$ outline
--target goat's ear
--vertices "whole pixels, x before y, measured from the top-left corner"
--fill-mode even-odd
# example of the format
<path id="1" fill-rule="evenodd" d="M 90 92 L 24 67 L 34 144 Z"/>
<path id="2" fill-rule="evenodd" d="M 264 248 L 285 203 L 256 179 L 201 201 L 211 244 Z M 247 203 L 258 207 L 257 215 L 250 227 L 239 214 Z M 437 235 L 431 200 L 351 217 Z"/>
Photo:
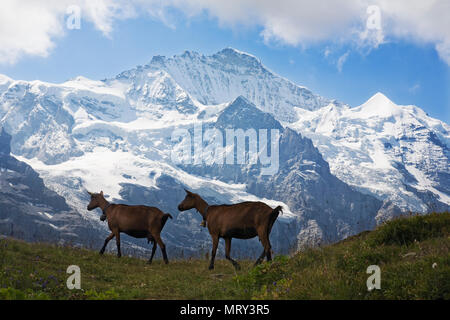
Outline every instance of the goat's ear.
<path id="1" fill-rule="evenodd" d="M 191 194 L 191 192 L 186 189 L 184 189 L 187 194 Z"/>
<path id="2" fill-rule="evenodd" d="M 90 192 L 88 190 L 87 193 L 91 196 L 94 194 Z"/>

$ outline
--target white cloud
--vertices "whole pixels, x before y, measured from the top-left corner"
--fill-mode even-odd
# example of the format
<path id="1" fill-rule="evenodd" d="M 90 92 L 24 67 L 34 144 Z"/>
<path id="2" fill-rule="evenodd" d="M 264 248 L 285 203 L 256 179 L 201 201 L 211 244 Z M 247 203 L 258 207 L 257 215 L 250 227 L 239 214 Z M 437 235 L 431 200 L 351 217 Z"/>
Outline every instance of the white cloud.
<path id="1" fill-rule="evenodd" d="M 136 15 L 134 6 L 125 1 L 95 0 L 48 0 L 44 1 L 26 0 L 2 0 L 0 3 L 0 63 L 6 63 L 13 64 L 24 55 L 41 56 L 45 57 L 55 45 L 55 39 L 63 36 L 67 33 L 65 20 L 67 17 L 66 12 L 68 7 L 75 5 L 80 7 L 82 20 L 91 22 L 100 31 L 106 36 L 109 36 L 112 30 L 112 26 L 115 20 L 128 18 Z"/>
<path id="2" fill-rule="evenodd" d="M 436 46 L 436 50 L 438 51 L 439 55 L 443 61 L 444 60 L 450 67 L 450 39 L 449 41 L 445 41 L 437 43 Z"/>
<path id="3" fill-rule="evenodd" d="M 160 20 L 172 28 L 176 27 L 176 22 L 169 12 L 174 9 L 183 12 L 188 19 L 196 15 L 205 14 L 217 20 L 222 27 L 256 26 L 261 28 L 261 35 L 265 42 L 277 42 L 294 46 L 305 46 L 327 42 L 352 45 L 356 48 L 375 48 L 388 40 L 405 39 L 416 42 L 434 44 L 441 58 L 450 66 L 450 20 L 447 16 L 450 11 L 450 0 L 434 0 L 430 1 L 416 0 L 331 0 L 327 1 L 291 0 L 131 0 L 52 0 L 42 1 L 24 0 L 20 1 L 2 0 L 0 4 L 0 62 L 13 63 L 23 55 L 35 55 L 46 56 L 55 45 L 55 39 L 65 35 L 64 22 L 66 8 L 70 5 L 79 5 L 82 12 L 82 20 L 93 23 L 96 28 L 106 36 L 111 36 L 115 21 L 134 17 L 145 14 Z M 380 8 L 381 29 L 372 29 L 367 26 L 375 25 L 373 7 Z"/>
<path id="4" fill-rule="evenodd" d="M 63 35 L 63 30 L 58 18 L 58 11 L 61 9 L 56 6 L 50 10 L 41 7 L 34 1 L 25 2 L 6 0 L 1 2 L 0 7 L 0 62 L 13 63 L 23 54 L 46 56 L 48 52 L 54 45 L 52 38 Z"/>
<path id="5" fill-rule="evenodd" d="M 351 30 L 352 24 L 356 22 L 363 7 L 360 0 L 330 0 L 325 3 L 321 1 L 314 2 L 306 0 L 283 0 L 279 1 L 267 0 L 220 0 L 216 1 L 204 0 L 188 0 L 184 1 L 168 0 L 171 4 L 182 10 L 189 10 L 190 14 L 206 11 L 210 16 L 218 18 L 220 24 L 225 26 L 248 25 L 258 25 L 262 27 L 261 34 L 265 41 L 279 41 L 291 45 L 299 45 L 305 42 L 315 42 L 328 39 L 337 35 L 338 30 Z"/>
<path id="6" fill-rule="evenodd" d="M 348 51 L 341 56 L 339 58 L 337 62 L 337 68 L 339 72 L 342 72 L 343 66 L 348 57 L 349 53 Z"/>
<path id="7" fill-rule="evenodd" d="M 430 1 L 414 0 L 398 0 L 394 1 L 388 0 L 376 0 L 381 9 L 382 14 L 385 18 L 384 28 L 385 32 L 394 38 L 408 39 L 420 43 L 430 43 L 435 45 L 435 47 L 443 61 L 450 65 L 450 20 L 448 17 L 450 10 L 450 1 L 446 0 L 434 0 Z"/>
<path id="8" fill-rule="evenodd" d="M 415 84 L 409 88 L 408 87 L 408 91 L 412 94 L 418 93 L 416 92 L 419 91 L 421 87 L 420 83 L 417 83 Z"/>
<path id="9" fill-rule="evenodd" d="M 83 1 L 78 1 L 83 13 L 82 14 L 82 18 L 92 22 L 97 29 L 102 32 L 105 36 L 109 36 L 113 29 L 113 24 L 115 20 L 136 17 L 137 15 L 135 8 L 131 2 L 123 1 L 88 0 Z"/>
<path id="10" fill-rule="evenodd" d="M 166 0 L 166 5 L 174 6 L 192 15 L 205 11 L 211 16 L 217 18 L 223 26 L 248 25 L 259 25 L 262 29 L 261 34 L 265 41 L 277 41 L 290 45 L 299 46 L 310 45 L 319 42 L 331 42 L 352 44 L 357 48 L 376 48 L 390 39 L 405 39 L 419 43 L 429 43 L 434 44 L 442 60 L 450 66 L 450 20 L 448 16 L 450 9 L 450 0 L 432 0 L 428 1 L 418 0 L 334 0 L 325 1 L 293 0 L 214 0 Z M 375 22 L 371 19 L 376 18 L 376 8 L 379 8 L 380 29 L 368 27 Z"/>

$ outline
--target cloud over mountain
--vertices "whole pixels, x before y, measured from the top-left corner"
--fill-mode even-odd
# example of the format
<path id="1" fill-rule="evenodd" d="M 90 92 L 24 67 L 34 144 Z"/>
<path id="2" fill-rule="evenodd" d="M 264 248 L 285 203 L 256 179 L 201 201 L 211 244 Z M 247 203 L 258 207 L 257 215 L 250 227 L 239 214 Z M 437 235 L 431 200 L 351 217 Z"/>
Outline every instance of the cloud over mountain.
<path id="1" fill-rule="evenodd" d="M 67 1 L 50 1 L 42 2 L 5 0 L 0 3 L 0 63 L 15 63 L 22 55 L 46 56 L 55 45 L 55 40 L 65 35 L 69 7 L 74 4 L 80 8 L 82 22 L 91 23 L 106 36 L 111 36 L 114 29 L 114 24 L 119 20 L 135 18 L 142 14 L 158 20 L 173 28 L 178 24 L 174 11 L 183 13 L 187 20 L 203 14 L 218 20 L 220 25 L 226 27 L 248 26 L 261 28 L 261 35 L 265 41 L 275 41 L 294 46 L 305 46 L 322 42 L 332 42 L 348 44 L 355 47 L 376 47 L 386 41 L 394 41 L 400 39 L 434 45 L 441 58 L 450 66 L 450 20 L 445 16 L 450 10 L 450 4 L 447 0 L 429 1 L 414 0 L 410 1 L 364 0 L 327 1 L 327 3 L 302 0 L 284 0 L 280 1 L 260 0 L 220 0 L 216 1 L 196 0 L 173 0 L 161 1 L 157 0 L 141 1 L 106 0 L 88 1 L 83 0 Z M 379 9 L 380 30 L 371 30 L 369 20 L 377 13 L 374 7 Z"/>

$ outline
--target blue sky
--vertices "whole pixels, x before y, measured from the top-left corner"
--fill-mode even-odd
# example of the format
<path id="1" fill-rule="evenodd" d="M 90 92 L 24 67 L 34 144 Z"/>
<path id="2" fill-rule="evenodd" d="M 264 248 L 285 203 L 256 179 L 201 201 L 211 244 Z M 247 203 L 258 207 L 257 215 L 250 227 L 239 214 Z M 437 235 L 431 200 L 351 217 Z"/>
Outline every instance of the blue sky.
<path id="1" fill-rule="evenodd" d="M 412 37 L 387 37 L 381 44 L 371 47 L 361 47 L 350 41 L 336 41 L 325 37 L 316 42 L 310 39 L 303 42 L 301 36 L 299 42 L 287 40 L 281 36 L 268 38 L 263 35 L 267 28 L 264 22 L 252 24 L 227 24 L 219 17 L 204 12 L 189 17 L 176 10 L 171 10 L 171 23 L 150 15 L 137 15 L 130 18 L 114 20 L 111 31 L 106 33 L 99 29 L 98 22 L 82 19 L 80 29 L 66 30 L 52 38 L 53 45 L 43 54 L 22 54 L 12 63 L 0 63 L 0 72 L 14 79 L 32 80 L 37 79 L 52 82 L 61 82 L 79 75 L 94 79 L 101 79 L 114 76 L 123 71 L 150 61 L 152 56 L 181 54 L 185 50 L 192 50 L 209 55 L 229 46 L 252 54 L 261 59 L 262 63 L 274 72 L 310 89 L 314 92 L 329 98 L 334 98 L 354 106 L 361 104 L 378 91 L 382 92 L 397 104 L 413 104 L 422 108 L 430 115 L 450 123 L 450 67 L 436 49 L 436 44 L 431 41 L 417 41 Z"/>

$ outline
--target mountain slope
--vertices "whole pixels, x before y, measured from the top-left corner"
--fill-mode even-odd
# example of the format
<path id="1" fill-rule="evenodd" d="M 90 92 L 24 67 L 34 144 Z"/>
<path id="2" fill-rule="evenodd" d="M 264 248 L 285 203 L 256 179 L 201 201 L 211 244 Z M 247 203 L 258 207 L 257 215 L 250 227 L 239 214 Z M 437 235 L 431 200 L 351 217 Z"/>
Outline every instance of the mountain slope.
<path id="1" fill-rule="evenodd" d="M 298 253 L 289 257 L 277 255 L 272 263 L 264 263 L 254 269 L 252 261 L 240 261 L 243 269 L 236 271 L 229 262 L 218 255 L 214 272 L 208 272 L 208 259 L 186 259 L 172 260 L 168 266 L 157 258 L 150 267 L 145 260 L 125 257 L 118 259 L 113 255 L 100 256 L 96 251 L 45 244 L 31 244 L 9 238 L 0 240 L 0 282 L 0 299 L 191 299 L 211 300 L 216 299 L 292 299 L 296 300 L 327 299 L 371 299 L 417 300 L 450 298 L 450 258 L 449 253 L 450 239 L 449 234 L 450 212 L 395 220 L 372 231 L 361 234 L 339 243 Z M 64 271 L 75 260 L 82 271 L 81 290 L 67 290 L 66 283 L 68 275 Z M 366 286 L 369 275 L 366 271 L 369 265 L 379 265 L 381 269 L 381 285 L 379 289 L 369 291 Z M 407 235 L 411 241 L 404 242 L 397 230 Z M 175 319 L 180 308 L 172 308 Z"/>
<path id="2" fill-rule="evenodd" d="M 0 126 L 0 234 L 16 237 L 32 241 L 52 241 L 58 243 L 86 244 L 98 238 L 95 234 L 95 227 L 71 210 L 64 198 L 46 187 L 37 173 L 28 165 L 10 156 L 10 144 L 11 136 Z"/>

